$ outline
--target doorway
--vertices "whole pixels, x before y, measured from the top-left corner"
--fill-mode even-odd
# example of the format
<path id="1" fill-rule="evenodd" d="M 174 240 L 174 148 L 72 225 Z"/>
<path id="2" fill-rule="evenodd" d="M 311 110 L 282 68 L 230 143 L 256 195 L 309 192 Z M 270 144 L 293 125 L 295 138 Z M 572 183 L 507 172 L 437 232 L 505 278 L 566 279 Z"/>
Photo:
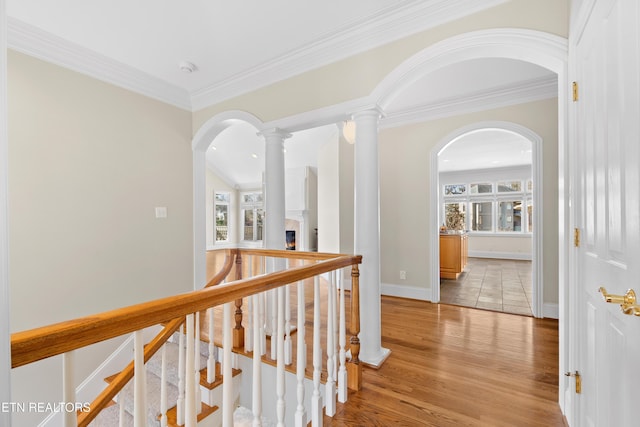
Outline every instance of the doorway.
<path id="1" fill-rule="evenodd" d="M 448 143 L 438 152 L 438 175 L 440 184 L 438 188 L 440 235 L 440 270 L 440 302 L 482 309 L 532 316 L 533 285 L 532 264 L 534 218 L 537 214 L 534 199 L 538 183 L 533 180 L 533 142 L 518 133 L 499 128 L 480 128 L 461 135 Z M 464 245 L 457 272 L 451 272 L 450 245 L 460 232 L 463 236 Z M 448 264 L 443 267 L 443 259 Z"/>

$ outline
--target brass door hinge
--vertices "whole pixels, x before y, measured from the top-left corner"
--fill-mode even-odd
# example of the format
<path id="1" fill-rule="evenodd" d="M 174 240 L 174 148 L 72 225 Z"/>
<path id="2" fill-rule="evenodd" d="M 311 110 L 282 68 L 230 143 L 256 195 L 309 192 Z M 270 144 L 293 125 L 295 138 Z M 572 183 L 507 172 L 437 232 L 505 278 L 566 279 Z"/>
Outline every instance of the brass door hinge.
<path id="1" fill-rule="evenodd" d="M 582 383 L 581 382 L 581 376 L 579 372 L 575 370 L 575 373 L 567 372 L 566 371 L 565 376 L 571 377 L 571 376 L 575 377 L 575 390 L 576 394 L 581 394 Z"/>
<path id="2" fill-rule="evenodd" d="M 574 102 L 578 101 L 579 97 L 579 92 L 578 83 L 574 81 L 572 84 L 573 100 Z"/>
<path id="3" fill-rule="evenodd" d="M 580 247 L 580 232 L 579 228 L 575 228 L 574 231 L 574 246 L 576 247 Z"/>

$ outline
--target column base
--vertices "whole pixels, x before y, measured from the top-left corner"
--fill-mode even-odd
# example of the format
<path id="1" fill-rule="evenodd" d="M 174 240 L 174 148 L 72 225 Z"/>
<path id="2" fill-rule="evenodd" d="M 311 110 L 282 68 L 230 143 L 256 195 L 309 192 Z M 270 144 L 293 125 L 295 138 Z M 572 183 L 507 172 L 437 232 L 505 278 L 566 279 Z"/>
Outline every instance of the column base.
<path id="1" fill-rule="evenodd" d="M 362 364 L 370 368 L 379 369 L 386 360 L 391 354 L 391 349 L 381 348 L 380 353 L 374 358 L 367 357 L 367 358 L 363 357 L 362 353 L 360 353 L 359 359 Z"/>

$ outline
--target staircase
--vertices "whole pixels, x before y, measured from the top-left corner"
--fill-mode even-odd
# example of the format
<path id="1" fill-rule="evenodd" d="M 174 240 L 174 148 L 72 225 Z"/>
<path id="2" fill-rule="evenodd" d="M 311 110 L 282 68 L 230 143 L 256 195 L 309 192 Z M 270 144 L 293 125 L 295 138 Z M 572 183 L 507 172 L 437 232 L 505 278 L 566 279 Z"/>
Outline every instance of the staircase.
<path id="1" fill-rule="evenodd" d="M 198 422 L 200 426 L 217 426 L 221 425 L 219 408 L 222 401 L 222 392 L 221 387 L 223 380 L 220 370 L 220 362 L 216 361 L 214 381 L 210 383 L 207 380 L 207 367 L 200 370 L 200 380 L 201 409 L 198 415 Z M 176 427 L 180 425 L 177 421 L 177 405 L 180 392 L 179 363 L 179 336 L 177 332 L 165 345 L 165 371 L 167 407 L 170 408 L 167 413 L 167 426 Z M 121 416 L 123 419 L 122 426 L 134 426 L 134 394 L 133 379 L 122 390 L 112 404 L 100 413 L 97 418 L 90 423 L 90 427 L 110 427 L 119 426 Z M 162 351 L 158 351 L 146 364 L 146 379 L 147 403 L 146 426 L 161 426 L 161 409 L 160 405 L 162 393 Z M 207 366 L 208 354 L 208 343 L 200 341 L 200 351 L 199 366 Z M 239 393 L 239 380 L 240 370 L 233 369 L 235 401 L 237 401 Z M 104 379 L 108 383 L 113 377 Z"/>
<path id="2" fill-rule="evenodd" d="M 186 424 L 195 427 L 253 425 L 255 413 L 266 427 L 271 424 L 268 420 L 277 420 L 278 425 L 322 426 L 324 415 L 332 417 L 336 410 L 336 402 L 346 402 L 348 389 L 360 390 L 362 378 L 359 351 L 359 272 L 360 256 L 257 249 L 226 249 L 224 263 L 205 288 L 13 334 L 11 341 L 12 369 L 58 355 L 62 356 L 62 402 L 78 402 L 75 377 L 75 351 L 109 339 L 130 335 L 129 344 L 119 347 L 118 357 L 108 358 L 87 380 L 87 398 L 95 397 L 86 412 L 62 412 L 50 414 L 57 426 L 157 426 Z M 345 287 L 340 284 L 341 269 L 351 269 L 348 319 Z M 100 382 L 105 372 L 114 373 L 107 384 Z M 281 267 L 267 273 L 267 264 Z M 109 369 L 111 360 L 117 365 Z"/>

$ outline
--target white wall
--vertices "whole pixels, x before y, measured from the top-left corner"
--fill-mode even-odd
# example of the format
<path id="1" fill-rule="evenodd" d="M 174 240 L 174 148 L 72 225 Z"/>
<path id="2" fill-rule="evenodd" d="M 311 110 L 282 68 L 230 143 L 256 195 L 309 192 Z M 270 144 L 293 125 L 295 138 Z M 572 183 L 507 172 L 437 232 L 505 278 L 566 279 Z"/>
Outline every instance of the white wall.
<path id="1" fill-rule="evenodd" d="M 108 310 L 190 290 L 193 285 L 191 113 L 10 50 L 9 55 L 9 216 L 11 311 L 11 331 L 18 331 Z M 13 401 L 60 401 L 60 357 L 12 371 Z M 118 343 L 108 342 L 80 354 L 76 374 L 78 383 L 91 372 Z M 14 425 L 36 425 L 45 414 L 14 414 Z M 167 219 L 155 219 L 155 207 L 167 207 Z"/>

